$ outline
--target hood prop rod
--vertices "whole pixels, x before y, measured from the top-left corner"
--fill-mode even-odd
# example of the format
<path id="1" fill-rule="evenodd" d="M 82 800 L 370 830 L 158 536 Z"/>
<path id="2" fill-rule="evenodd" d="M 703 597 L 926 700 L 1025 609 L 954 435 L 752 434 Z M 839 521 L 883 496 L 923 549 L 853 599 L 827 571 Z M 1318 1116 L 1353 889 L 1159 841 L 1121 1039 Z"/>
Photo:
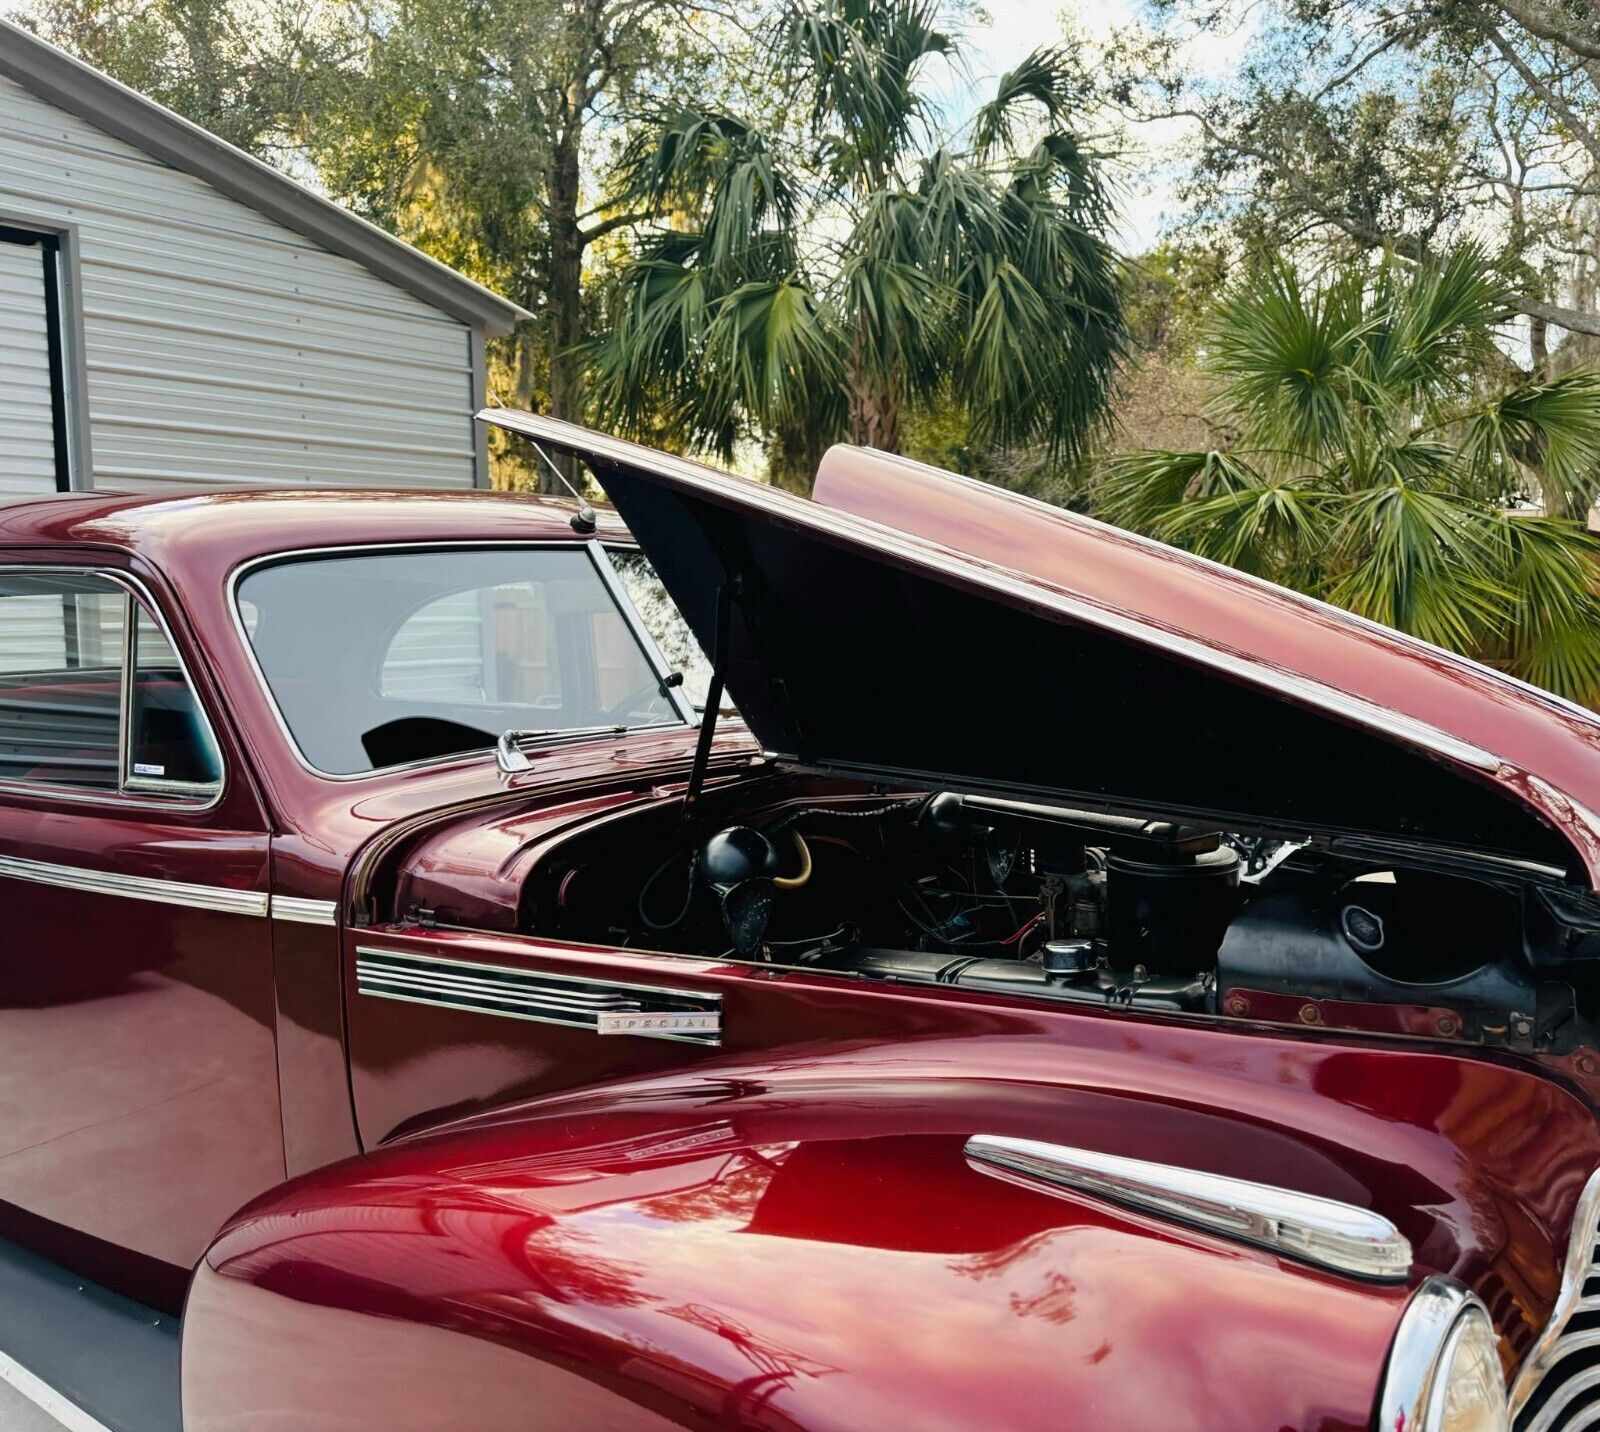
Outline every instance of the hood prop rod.
<path id="1" fill-rule="evenodd" d="M 711 673 L 694 756 L 683 805 L 683 822 L 686 826 L 691 822 L 705 779 L 723 695 L 726 665 L 729 657 L 731 614 L 737 579 L 729 577 L 717 590 Z"/>

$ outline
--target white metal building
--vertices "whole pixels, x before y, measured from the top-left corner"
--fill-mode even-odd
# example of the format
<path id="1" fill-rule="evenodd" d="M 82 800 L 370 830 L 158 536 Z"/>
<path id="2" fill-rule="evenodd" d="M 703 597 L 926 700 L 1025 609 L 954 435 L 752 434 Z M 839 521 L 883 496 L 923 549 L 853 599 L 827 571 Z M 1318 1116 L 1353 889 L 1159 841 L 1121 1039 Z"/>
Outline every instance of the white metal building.
<path id="1" fill-rule="evenodd" d="M 79 489 L 194 491 L 207 486 L 247 483 L 468 487 L 488 484 L 487 455 L 472 416 L 484 401 L 484 342 L 526 316 L 522 310 L 183 119 L 0 18 L 0 495 Z"/>

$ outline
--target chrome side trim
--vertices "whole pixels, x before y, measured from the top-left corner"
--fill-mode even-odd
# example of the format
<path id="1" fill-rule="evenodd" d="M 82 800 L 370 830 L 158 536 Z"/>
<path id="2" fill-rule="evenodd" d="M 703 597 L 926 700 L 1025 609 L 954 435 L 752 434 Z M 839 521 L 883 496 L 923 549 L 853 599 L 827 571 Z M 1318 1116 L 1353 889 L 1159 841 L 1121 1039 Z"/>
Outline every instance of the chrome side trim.
<path id="1" fill-rule="evenodd" d="M 722 995 L 616 981 L 554 974 L 506 966 L 359 946 L 356 961 L 357 991 L 366 996 L 581 1029 L 598 1034 L 626 1034 L 708 1045 L 721 1043 Z"/>
<path id="2" fill-rule="evenodd" d="M 268 915 L 269 897 L 265 892 L 232 889 L 102 871 L 0 855 L 0 877 L 91 893 L 260 918 Z"/>
<path id="3" fill-rule="evenodd" d="M 70 1432 L 113 1432 L 110 1428 L 42 1379 L 4 1352 L 0 1352 L 0 1379 Z"/>
<path id="4" fill-rule="evenodd" d="M 1259 1183 L 1183 1168 L 1024 1139 L 979 1135 L 969 1138 L 964 1153 L 975 1168 L 1052 1192 L 1063 1189 L 1086 1194 L 1353 1277 L 1389 1281 L 1404 1280 L 1412 1264 L 1412 1247 L 1389 1220 L 1376 1212 L 1340 1202 Z"/>
<path id="5" fill-rule="evenodd" d="M 333 901 L 276 895 L 271 895 L 269 905 L 272 918 L 287 922 L 321 926 L 336 926 L 338 922 L 337 902 Z"/>
<path id="6" fill-rule="evenodd" d="M 1600 1271 L 1600 1168 L 1591 1174 L 1578 1198 L 1563 1268 L 1561 1286 L 1547 1324 L 1520 1367 L 1511 1386 L 1510 1403 L 1514 1418 L 1519 1415 L 1567 1355 L 1600 1342 L 1600 1334 L 1593 1328 L 1571 1329 L 1574 1318 L 1581 1313 L 1600 1310 L 1584 1297 L 1585 1282 Z M 1543 1407 L 1531 1427 L 1550 1426 Z M 1559 1393 L 1550 1400 L 1563 1405 L 1568 1398 Z"/>

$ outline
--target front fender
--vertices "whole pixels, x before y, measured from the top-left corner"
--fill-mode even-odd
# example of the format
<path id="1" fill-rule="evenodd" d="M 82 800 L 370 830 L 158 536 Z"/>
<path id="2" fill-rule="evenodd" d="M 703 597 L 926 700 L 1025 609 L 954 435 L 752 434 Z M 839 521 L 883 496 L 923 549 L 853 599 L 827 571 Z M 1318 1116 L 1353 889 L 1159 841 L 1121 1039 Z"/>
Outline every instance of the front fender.
<path id="1" fill-rule="evenodd" d="M 1366 1428 L 1407 1289 L 1346 1280 L 1089 1200 L 1018 1187 L 969 1167 L 961 1149 L 992 1089 L 837 1085 L 788 1096 L 735 1080 L 629 1099 L 551 1102 L 409 1142 L 302 1178 L 248 1207 L 222 1233 L 197 1272 L 185 1321 L 182 1381 L 187 1432 L 498 1429 L 557 1428 L 1230 1428 Z"/>

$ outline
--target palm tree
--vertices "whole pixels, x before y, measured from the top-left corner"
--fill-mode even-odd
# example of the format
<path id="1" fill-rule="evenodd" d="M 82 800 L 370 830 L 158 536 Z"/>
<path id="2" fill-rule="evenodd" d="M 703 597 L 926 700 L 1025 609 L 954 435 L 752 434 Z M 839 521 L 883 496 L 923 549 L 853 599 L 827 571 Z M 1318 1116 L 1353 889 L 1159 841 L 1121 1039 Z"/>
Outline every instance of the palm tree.
<path id="1" fill-rule="evenodd" d="M 1107 518 L 1318 596 L 1448 648 L 1489 662 L 1565 696 L 1592 703 L 1600 699 L 1600 600 L 1595 589 L 1600 546 L 1583 522 L 1600 484 L 1600 374 L 1578 369 L 1554 378 L 1518 371 L 1495 339 L 1511 304 L 1483 252 L 1470 246 L 1412 266 L 1389 256 L 1307 277 L 1281 258 L 1253 271 L 1221 298 L 1204 345 L 1204 363 L 1221 382 L 1215 417 L 1230 443 L 1206 452 L 1140 451 L 1112 458 L 1096 479 L 1097 506 Z"/>
<path id="2" fill-rule="evenodd" d="M 1064 55 L 1040 49 L 1001 80 L 958 144 L 938 144 L 923 69 L 932 56 L 955 56 L 959 42 L 939 27 L 931 0 L 824 0 L 782 9 L 767 43 L 774 67 L 802 100 L 790 134 L 770 132 L 738 116 L 699 109 L 660 116 L 625 157 L 638 207 L 680 217 L 643 243 L 621 277 L 611 330 L 592 350 L 601 416 L 614 426 L 725 452 L 752 431 L 805 461 L 835 436 L 898 451 L 902 416 L 910 405 L 958 404 L 977 443 L 1039 442 L 1073 457 L 1102 415 L 1125 340 L 1115 259 L 1105 239 L 1108 211 L 1098 158 L 1071 128 L 1072 84 Z"/>

